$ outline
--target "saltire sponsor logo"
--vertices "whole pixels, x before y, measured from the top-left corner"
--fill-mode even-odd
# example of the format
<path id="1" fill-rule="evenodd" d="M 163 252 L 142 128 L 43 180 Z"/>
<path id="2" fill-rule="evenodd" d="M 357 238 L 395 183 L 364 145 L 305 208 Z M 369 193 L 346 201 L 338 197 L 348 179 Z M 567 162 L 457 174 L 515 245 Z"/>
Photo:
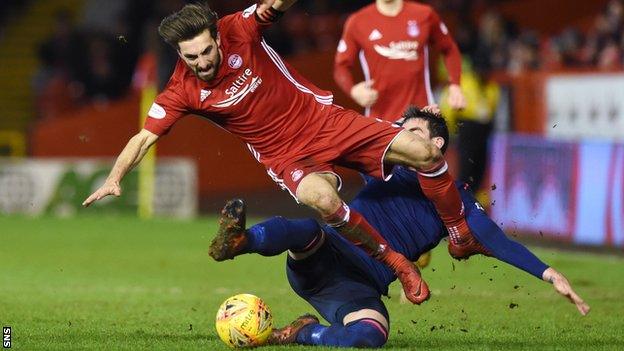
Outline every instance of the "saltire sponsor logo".
<path id="1" fill-rule="evenodd" d="M 166 116 L 166 112 L 164 108 L 158 104 L 154 102 L 150 108 L 148 112 L 148 116 L 157 119 L 162 119 Z"/>
<path id="2" fill-rule="evenodd" d="M 253 92 L 259 87 L 262 82 L 262 77 L 261 79 L 258 75 L 250 79 L 252 80 L 248 82 L 249 78 L 253 75 L 253 71 L 248 67 L 241 75 L 239 75 L 229 88 L 225 89 L 225 93 L 230 97 L 211 105 L 214 107 L 221 108 L 232 106 L 237 104 L 245 98 L 248 94 Z"/>
<path id="3" fill-rule="evenodd" d="M 277 53 L 266 43 L 263 38 L 261 44 L 273 62 L 287 79 L 301 91 L 305 93 L 310 94 L 314 96 L 317 102 L 326 105 L 331 105 L 333 102 L 333 95 L 320 95 L 316 94 L 308 88 L 304 86 L 295 80 L 286 67 L 284 63 Z"/>
<path id="4" fill-rule="evenodd" d="M 388 46 L 378 45 L 374 45 L 374 48 L 377 53 L 387 58 L 395 60 L 399 60 L 400 59 L 408 61 L 413 61 L 418 59 L 418 53 L 417 51 L 420 44 L 416 41 L 402 41 L 396 42 L 392 41 Z"/>
<path id="5" fill-rule="evenodd" d="M 233 106 L 237 104 L 241 101 L 250 93 L 254 92 L 262 82 L 262 80 L 258 75 L 252 79 L 250 83 L 246 85 L 237 93 L 233 95 L 229 98 L 212 105 L 213 107 L 222 108 Z"/>

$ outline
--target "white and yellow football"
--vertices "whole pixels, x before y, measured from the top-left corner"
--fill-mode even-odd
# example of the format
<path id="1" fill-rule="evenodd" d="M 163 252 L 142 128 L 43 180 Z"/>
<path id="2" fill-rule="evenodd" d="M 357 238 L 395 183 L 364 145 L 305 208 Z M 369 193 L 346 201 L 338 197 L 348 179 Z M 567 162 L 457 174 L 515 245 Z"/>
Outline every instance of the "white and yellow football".
<path id="1" fill-rule="evenodd" d="M 224 343 L 233 348 L 252 347 L 263 345 L 266 341 L 271 333 L 273 324 L 272 319 L 272 315 L 268 307 L 263 300 L 256 296 L 249 294 L 239 294 L 226 299 L 221 305 L 216 316 L 216 329 L 219 336 Z"/>

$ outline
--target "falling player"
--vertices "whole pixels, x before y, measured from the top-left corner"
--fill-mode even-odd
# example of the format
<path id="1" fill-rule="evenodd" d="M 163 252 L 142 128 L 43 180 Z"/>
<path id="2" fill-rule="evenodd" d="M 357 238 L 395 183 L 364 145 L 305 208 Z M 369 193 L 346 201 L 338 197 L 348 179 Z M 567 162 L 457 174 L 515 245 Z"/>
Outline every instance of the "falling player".
<path id="1" fill-rule="evenodd" d="M 244 203 L 240 200 L 229 201 L 223 211 L 220 229 L 211 246 L 220 246 L 225 242 L 231 243 L 227 259 L 246 253 L 258 253 L 269 257 L 288 251 L 287 264 L 287 276 L 293 290 L 313 306 L 331 325 L 324 327 L 314 315 L 304 315 L 282 329 L 275 329 L 269 341 L 274 344 L 287 344 L 291 343 L 343 347 L 380 347 L 386 343 L 389 332 L 389 314 L 380 296 L 387 294 L 388 285 L 396 278 L 391 271 L 348 243 L 329 226 L 320 226 L 313 219 L 289 220 L 282 217 L 274 217 L 245 230 Z M 447 233 L 433 206 L 419 189 L 417 174 L 406 168 L 398 167 L 388 182 L 371 180 L 351 203 L 375 228 L 379 230 L 394 249 L 412 259 L 438 245 Z M 458 184 L 466 211 L 466 218 L 478 240 L 498 259 L 525 271 L 539 279 L 552 283 L 555 290 L 574 304 L 581 315 L 586 315 L 590 308 L 574 291 L 564 276 L 541 261 L 522 245 L 507 238 L 500 228 L 493 222 L 463 185 Z M 410 108 L 406 113 L 404 127 L 434 142 L 439 147 L 445 150 L 448 140 L 448 130 L 443 119 L 437 115 Z"/>
<path id="2" fill-rule="evenodd" d="M 336 165 L 344 165 L 379 178 L 387 178 L 392 164 L 406 165 L 417 169 L 423 191 L 433 202 L 452 235 L 448 250 L 456 257 L 465 257 L 483 250 L 474 239 L 466 222 L 460 196 L 452 181 L 441 153 L 432 143 L 389 123 L 363 117 L 355 112 L 332 105 L 332 93 L 318 89 L 289 67 L 262 38 L 262 30 L 280 17 L 295 1 L 267 1 L 221 19 L 205 4 L 190 4 L 165 18 L 159 26 L 159 33 L 178 53 L 179 59 L 170 81 L 152 105 L 143 129 L 129 141 L 118 157 L 105 183 L 84 201 L 85 207 L 107 195 L 121 195 L 120 182 L 127 172 L 140 162 L 146 151 L 182 117 L 192 113 L 200 116 L 231 132 L 245 142 L 257 160 L 265 166 L 269 175 L 300 202 L 318 211 L 324 220 L 341 234 L 392 269 L 401 281 L 408 300 L 420 304 L 428 298 L 430 292 L 415 266 L 402 255 L 391 249 L 383 237 L 357 212 L 345 204 L 337 194 L 341 182 L 334 169 Z"/>

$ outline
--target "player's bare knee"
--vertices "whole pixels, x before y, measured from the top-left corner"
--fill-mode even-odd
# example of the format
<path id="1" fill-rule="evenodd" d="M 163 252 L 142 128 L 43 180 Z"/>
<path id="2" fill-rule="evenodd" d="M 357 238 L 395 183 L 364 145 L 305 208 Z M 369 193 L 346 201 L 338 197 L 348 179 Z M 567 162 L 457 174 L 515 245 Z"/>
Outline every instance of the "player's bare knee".
<path id="1" fill-rule="evenodd" d="M 327 191 L 322 191 L 322 189 L 315 189 L 317 190 L 305 191 L 298 191 L 297 196 L 299 202 L 316 210 L 323 216 L 328 216 L 332 214 L 342 205 L 342 201 L 338 195 L 334 192 L 329 190 Z"/>
<path id="2" fill-rule="evenodd" d="M 312 206 L 320 212 L 324 216 L 329 216 L 335 213 L 339 209 L 342 204 L 342 200 L 335 193 L 331 192 L 325 193 L 319 193 L 317 197 L 316 197 Z"/>

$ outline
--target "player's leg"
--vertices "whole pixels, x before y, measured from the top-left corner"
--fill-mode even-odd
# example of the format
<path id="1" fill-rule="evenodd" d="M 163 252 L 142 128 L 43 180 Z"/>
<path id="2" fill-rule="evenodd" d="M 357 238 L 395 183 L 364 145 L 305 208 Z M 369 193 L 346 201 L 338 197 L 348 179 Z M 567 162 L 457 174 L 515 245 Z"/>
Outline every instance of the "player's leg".
<path id="1" fill-rule="evenodd" d="M 464 209 L 460 195 L 448 171 L 448 167 L 438 147 L 422 138 L 410 132 L 403 132 L 395 138 L 385 156 L 384 161 L 393 164 L 404 165 L 415 168 L 418 172 L 419 182 L 424 194 L 431 200 L 449 232 L 449 251 L 454 258 L 466 258 L 475 253 L 486 253 L 481 251 L 481 247 L 473 245 L 474 240 L 464 216 Z"/>
<path id="2" fill-rule="evenodd" d="M 364 217 L 341 200 L 336 191 L 338 181 L 335 175 L 328 173 L 310 173 L 303 178 L 298 185 L 296 193 L 298 201 L 313 208 L 319 212 L 326 223 L 334 228 L 340 234 L 375 258 L 392 268 L 401 282 L 409 300 L 418 304 L 424 302 L 429 296 L 429 290 L 416 267 L 405 257 L 391 248 L 386 241 L 368 222 Z"/>
<path id="3" fill-rule="evenodd" d="M 289 220 L 282 217 L 274 217 L 246 229 L 245 222 L 246 209 L 243 200 L 235 199 L 227 202 L 221 213 L 220 225 L 217 233 L 210 246 L 209 253 L 215 260 L 220 261 L 233 258 L 238 255 L 246 253 L 256 253 L 266 256 L 273 256 L 289 250 L 295 253 L 306 252 L 322 240 L 322 230 L 316 221 L 312 219 Z"/>
<path id="4" fill-rule="evenodd" d="M 274 344 L 283 344 L 294 343 L 304 345 L 343 347 L 376 348 L 383 346 L 388 338 L 389 327 L 387 310 L 379 298 L 366 298 L 353 300 L 344 306 L 354 307 L 358 305 L 357 309 L 345 315 L 340 323 L 333 323 L 329 325 L 323 325 L 313 315 L 306 315 L 298 318 L 285 327 L 273 331 L 270 342 Z"/>

